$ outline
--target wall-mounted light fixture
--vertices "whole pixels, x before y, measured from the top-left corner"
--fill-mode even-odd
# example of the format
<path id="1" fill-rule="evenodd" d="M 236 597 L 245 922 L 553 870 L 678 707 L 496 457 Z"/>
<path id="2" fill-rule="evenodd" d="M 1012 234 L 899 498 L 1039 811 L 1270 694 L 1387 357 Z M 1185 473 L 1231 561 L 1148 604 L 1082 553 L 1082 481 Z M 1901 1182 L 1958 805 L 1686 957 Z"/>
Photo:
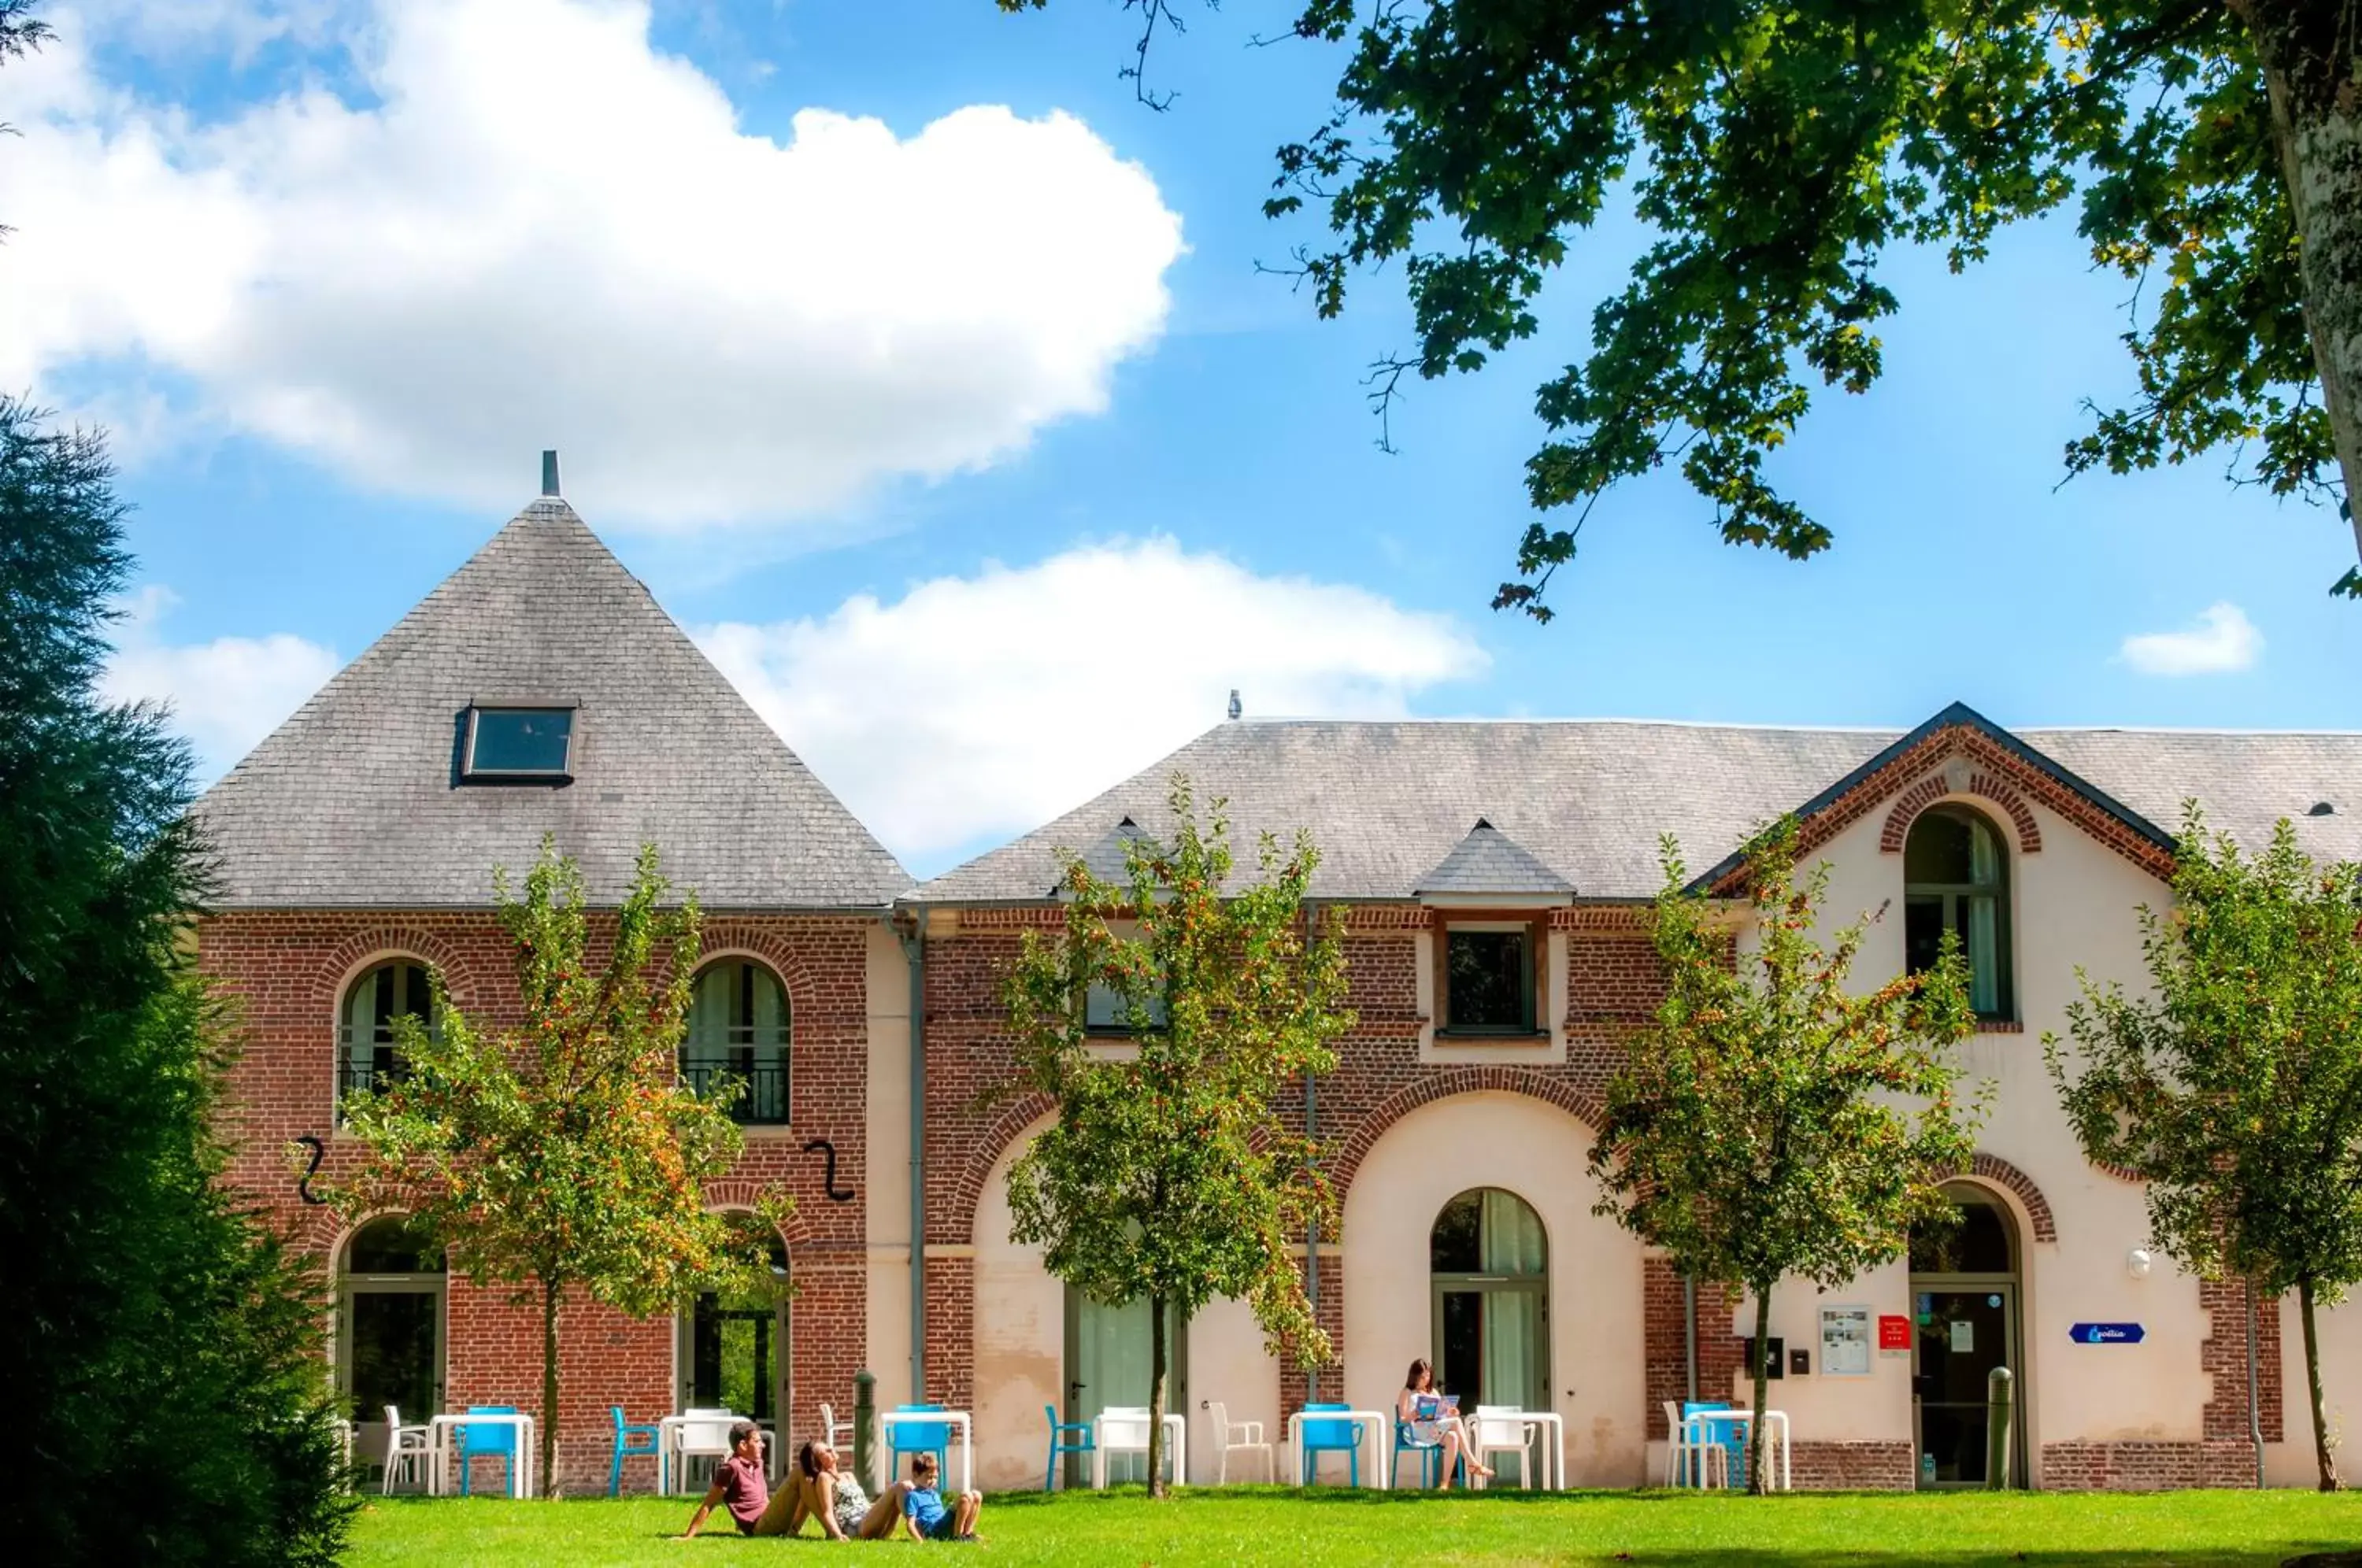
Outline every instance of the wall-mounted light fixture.
<path id="1" fill-rule="evenodd" d="M 2128 1277 L 2136 1281 L 2143 1280 L 2149 1276 L 2153 1264 L 2152 1254 L 2146 1248 L 2135 1247 L 2126 1253 L 2125 1266 Z"/>

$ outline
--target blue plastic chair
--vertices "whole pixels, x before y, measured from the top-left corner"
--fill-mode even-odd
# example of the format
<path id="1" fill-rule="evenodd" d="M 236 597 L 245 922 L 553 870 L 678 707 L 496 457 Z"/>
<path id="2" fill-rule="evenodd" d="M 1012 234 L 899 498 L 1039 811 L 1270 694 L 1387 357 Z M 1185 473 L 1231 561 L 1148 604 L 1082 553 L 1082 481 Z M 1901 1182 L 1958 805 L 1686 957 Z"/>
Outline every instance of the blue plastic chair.
<path id="1" fill-rule="evenodd" d="M 611 1466 L 610 1496 L 619 1496 L 624 1459 L 631 1456 L 658 1457 L 658 1428 L 652 1425 L 642 1426 L 627 1425 L 623 1406 L 611 1406 L 614 1430 L 613 1448 Z"/>
<path id="2" fill-rule="evenodd" d="M 947 1422 L 898 1422 L 888 1428 L 892 1466 L 899 1472 L 904 1456 L 925 1452 L 935 1456 L 939 1478 L 948 1476 L 948 1451 L 952 1426 Z M 897 1412 L 922 1412 L 941 1411 L 945 1408 L 940 1404 L 908 1404 L 896 1407 Z"/>
<path id="3" fill-rule="evenodd" d="M 1726 1452 L 1727 1464 L 1726 1474 L 1735 1485 L 1744 1485 L 1747 1441 L 1745 1424 L 1735 1420 L 1717 1420 L 1705 1423 L 1712 1441 L 1717 1441 Z M 1684 1402 L 1681 1408 L 1682 1418 L 1686 1422 L 1693 1417 L 1730 1411 L 1736 1408 L 1727 1401 Z"/>
<path id="4" fill-rule="evenodd" d="M 1395 1444 L 1390 1462 L 1395 1468 L 1389 1474 L 1390 1481 L 1398 1471 L 1399 1457 L 1406 1451 L 1420 1455 L 1421 1485 L 1429 1489 L 1437 1485 L 1440 1476 L 1441 1448 L 1435 1444 L 1421 1444 L 1413 1441 L 1411 1424 L 1398 1419 L 1395 1424 Z"/>
<path id="5" fill-rule="evenodd" d="M 473 1459 L 480 1457 L 499 1457 L 503 1463 L 504 1490 L 514 1491 L 519 1429 L 510 1422 L 476 1424 L 459 1423 L 458 1427 L 458 1446 L 462 1496 L 469 1496 Z M 517 1414 L 517 1406 L 469 1406 L 468 1414 Z"/>
<path id="6" fill-rule="evenodd" d="M 1304 1467 L 1302 1484 L 1308 1487 L 1317 1474 L 1319 1454 L 1340 1451 L 1348 1454 L 1350 1485 L 1358 1488 L 1358 1456 L 1362 1433 L 1360 1424 L 1351 1419 L 1306 1419 L 1301 1424 L 1301 1440 Z M 1307 1413 L 1348 1411 L 1352 1408 L 1345 1404 L 1309 1403 L 1302 1408 Z"/>
<path id="7" fill-rule="evenodd" d="M 1045 1412 L 1050 1427 L 1050 1442 L 1044 1492 L 1054 1491 L 1058 1460 L 1061 1455 L 1074 1453 L 1089 1454 L 1095 1450 L 1092 1428 L 1087 1423 L 1065 1423 L 1060 1421 L 1054 1406 L 1045 1404 Z M 1079 1442 L 1067 1441 L 1070 1434 L 1081 1434 Z"/>

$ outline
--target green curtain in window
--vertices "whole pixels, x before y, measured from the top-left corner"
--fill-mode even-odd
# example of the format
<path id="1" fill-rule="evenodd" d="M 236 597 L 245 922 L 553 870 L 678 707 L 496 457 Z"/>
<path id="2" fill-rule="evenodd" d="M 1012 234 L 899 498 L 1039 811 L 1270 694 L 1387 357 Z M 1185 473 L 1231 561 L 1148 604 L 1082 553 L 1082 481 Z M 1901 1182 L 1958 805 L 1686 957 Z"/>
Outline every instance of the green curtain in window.
<path id="1" fill-rule="evenodd" d="M 1523 1406 L 1534 1400 L 1542 1348 L 1541 1297 L 1534 1291 L 1493 1289 L 1484 1292 L 1482 1315 L 1483 1361 L 1482 1386 L 1485 1402 Z M 1540 1275 L 1547 1270 L 1546 1238 L 1538 1214 L 1519 1198 L 1505 1191 L 1488 1190 L 1483 1194 L 1480 1224 L 1481 1264 L 1485 1273 L 1518 1276 Z"/>
<path id="2" fill-rule="evenodd" d="M 1486 1274 L 1535 1275 L 1544 1272 L 1546 1242 L 1539 1217 L 1520 1198 L 1505 1191 L 1491 1188 L 1483 1193 L 1480 1226 L 1481 1266 Z"/>
<path id="3" fill-rule="evenodd" d="M 1998 934 L 1998 900 L 1990 895 L 1967 898 L 1967 915 L 1964 943 L 1970 971 L 1970 998 L 1972 1008 L 1981 1014 L 1996 1014 L 2000 1009 L 1998 980 L 2000 969 Z"/>

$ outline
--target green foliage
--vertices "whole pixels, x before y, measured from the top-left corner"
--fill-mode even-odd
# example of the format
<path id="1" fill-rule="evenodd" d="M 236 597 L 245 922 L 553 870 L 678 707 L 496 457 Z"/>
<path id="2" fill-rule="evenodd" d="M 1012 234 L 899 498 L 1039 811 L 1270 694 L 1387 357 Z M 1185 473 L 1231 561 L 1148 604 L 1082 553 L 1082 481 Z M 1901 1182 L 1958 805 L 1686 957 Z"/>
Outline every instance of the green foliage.
<path id="1" fill-rule="evenodd" d="M 2228 835 L 2210 835 L 2195 802 L 2185 808 L 2169 915 L 2142 910 L 2148 991 L 2089 982 L 2068 1013 L 2074 1053 L 2046 1033 L 2045 1053 L 2081 1143 L 2091 1158 L 2136 1173 L 2143 1181 L 2154 1242 L 2205 1279 L 2246 1279 L 2265 1295 L 2296 1290 L 2302 1316 L 2322 1485 L 2333 1489 L 2337 1481 L 2321 1402 L 2313 1306 L 2336 1303 L 2362 1276 L 2362 867 L 2314 865 L 2284 818 L 2262 854 L 2246 858 Z"/>
<path id="2" fill-rule="evenodd" d="M 2235 470 L 2279 493 L 2326 491 L 2334 431 L 2318 392 L 2294 218 L 2260 52 L 2270 45 L 2279 70 L 2351 94 L 2353 34 L 2334 8 L 2282 2 L 2202 7 L 2169 0 L 2089 0 L 2065 8 L 1972 0 L 1730 0 L 1706 5 L 1533 4 L 1531 0 L 1289 0 L 1297 37 L 1350 45 L 1330 114 L 1308 137 L 1281 149 L 1270 216 L 1314 212 L 1329 236 L 1297 251 L 1297 272 L 1323 317 L 1341 313 L 1356 273 L 1394 264 L 1413 306 L 1416 349 L 1376 366 L 1374 403 L 1385 413 L 1402 377 L 1474 371 L 1514 342 L 1545 336 L 1541 291 L 1606 211 L 1629 204 L 1650 231 L 1623 288 L 1594 304 L 1587 335 L 1536 394 L 1549 436 L 1526 465 L 1531 504 L 1573 521 L 1529 524 L 1496 604 L 1550 618 L 1542 594 L 1554 569 L 1573 559 L 1590 507 L 1616 482 L 1672 465 L 1707 505 L 1724 539 L 1805 558 L 1831 544 L 1831 531 L 1776 484 L 1768 461 L 1794 435 L 1818 388 L 1866 392 L 1884 368 L 1877 325 L 1900 307 L 1882 274 L 1895 247 L 1940 247 L 1956 271 L 1986 257 L 2001 227 L 2074 202 L 2093 260 L 2131 285 L 2124 337 L 2138 373 L 2138 394 L 2067 447 L 2068 469 L 2126 471 L 2227 449 Z M 2342 203 L 2362 200 L 2353 168 L 2320 171 Z"/>
<path id="3" fill-rule="evenodd" d="M 1286 1083 L 1334 1066 L 1330 1043 L 1352 1026 L 1337 911 L 1323 932 L 1308 932 L 1304 904 L 1319 854 L 1306 834 L 1285 854 L 1268 834 L 1259 844 L 1259 878 L 1236 887 L 1223 801 L 1201 828 L 1187 779 L 1172 781 L 1173 834 L 1167 845 L 1139 838 L 1127 843 L 1128 886 L 1101 881 L 1072 856 L 1064 864 L 1066 923 L 1054 938 L 1029 932 L 1004 984 L 1021 1088 L 1037 1090 L 1055 1102 L 1058 1123 L 1035 1140 L 1009 1174 L 1013 1241 L 1043 1245 L 1046 1269 L 1094 1299 L 1112 1306 L 1145 1297 L 1151 1306 L 1153 1408 L 1163 1414 L 1165 1313 L 1187 1319 L 1216 1298 L 1245 1298 L 1275 1350 L 1315 1366 L 1330 1356 L 1297 1271 L 1294 1252 L 1315 1225 L 1333 1226 L 1335 1200 L 1318 1166 L 1319 1145 L 1283 1128 L 1272 1102 Z M 1136 1055 L 1120 1061 L 1094 1049 L 1087 1025 L 1089 990 L 1097 984 L 1118 999 Z M 1151 1476 L 1160 1475 L 1162 1423 L 1152 1425 Z"/>
<path id="4" fill-rule="evenodd" d="M 202 892 L 202 845 L 183 812 L 191 797 L 187 753 L 152 708 L 105 706 L 98 695 L 108 624 L 130 568 L 103 440 L 94 432 L 56 432 L 21 402 L 0 396 L 0 1473 L 6 1476 L 0 1529 L 25 1561 L 211 1564 L 331 1563 L 348 1528 L 320 1329 L 325 1305 L 318 1277 L 293 1262 L 220 1182 L 226 1153 L 214 1133 L 230 1022 L 193 969 L 183 933 Z"/>
<path id="5" fill-rule="evenodd" d="M 400 1209 L 474 1281 L 510 1286 L 512 1301 L 541 1305 L 545 1356 L 541 1437 L 543 1485 L 552 1490 L 558 1365 L 557 1309 L 571 1291 L 641 1317 L 670 1310 L 699 1290 L 756 1291 L 768 1282 L 767 1237 L 788 1212 L 784 1194 L 767 1195 L 754 1227 L 706 1207 L 702 1181 L 728 1172 L 744 1143 L 726 1110 L 738 1084 L 703 1099 L 682 1083 L 677 1066 L 700 947 L 700 917 L 693 899 L 670 908 L 654 845 L 642 848 L 634 882 L 596 955 L 579 868 L 546 841 L 517 899 L 503 870 L 494 874 L 501 923 L 513 941 L 524 1019 L 515 1031 L 490 1033 L 451 1004 L 440 972 L 430 971 L 436 1026 L 405 1016 L 392 1026 L 403 1071 L 381 1088 L 348 1097 L 347 1129 L 365 1145 L 368 1162 L 352 1181 L 323 1188 L 348 1218 Z"/>
<path id="6" fill-rule="evenodd" d="M 1785 818 L 1755 838 L 1744 853 L 1749 919 L 1737 922 L 1705 894 L 1692 891 L 1677 845 L 1668 835 L 1661 851 L 1665 877 L 1651 928 L 1668 987 L 1652 1028 L 1639 1039 L 1608 1088 L 1606 1118 L 1589 1164 L 1605 1192 L 1594 1209 L 1664 1251 L 1681 1274 L 1747 1289 L 1757 1299 L 1755 1408 L 1764 1408 L 1766 1339 L 1772 1288 L 1785 1276 L 1837 1286 L 1904 1253 L 1913 1226 L 1946 1224 L 1954 1212 L 1939 1184 L 1969 1163 L 1982 1107 L 1959 1105 L 1954 1046 L 1974 1030 L 1963 959 L 1950 943 L 1935 968 L 1857 994 L 1847 984 L 1873 916 L 1843 927 L 1825 949 L 1814 934 L 1827 883 L 1825 866 L 1796 878 L 1796 823 Z M 1749 1483 L 1760 1490 L 1760 1430 L 1753 1446 Z M 1751 951 L 1738 950 L 1742 929 L 1755 940 Z"/>

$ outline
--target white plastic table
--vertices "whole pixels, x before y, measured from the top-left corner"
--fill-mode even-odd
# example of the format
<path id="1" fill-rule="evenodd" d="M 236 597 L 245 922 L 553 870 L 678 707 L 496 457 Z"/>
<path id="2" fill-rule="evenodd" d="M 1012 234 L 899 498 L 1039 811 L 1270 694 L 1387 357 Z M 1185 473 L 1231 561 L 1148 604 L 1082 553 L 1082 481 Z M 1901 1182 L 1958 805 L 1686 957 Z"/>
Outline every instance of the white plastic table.
<path id="1" fill-rule="evenodd" d="M 1161 1422 L 1165 1430 L 1167 1452 L 1172 1455 L 1173 1473 L 1177 1484 L 1187 1484 L 1187 1413 L 1167 1411 Z M 1093 1454 L 1093 1489 L 1104 1489 L 1107 1484 L 1107 1450 L 1102 1440 L 1101 1424 L 1108 1413 L 1104 1412 L 1092 1418 Z M 1137 1417 L 1117 1419 L 1137 1420 Z"/>
<path id="2" fill-rule="evenodd" d="M 959 1450 L 959 1490 L 964 1492 L 972 1488 L 972 1428 L 969 1412 L 956 1410 L 889 1410 L 878 1412 L 881 1445 L 889 1456 L 893 1452 L 891 1434 L 897 1425 L 943 1423 L 956 1427 Z"/>
<path id="3" fill-rule="evenodd" d="M 726 1432 L 729 1426 L 743 1419 L 729 1411 L 698 1410 L 664 1417 L 658 1422 L 659 1495 L 670 1495 L 677 1480 L 686 1480 L 686 1455 L 681 1451 L 681 1433 L 684 1427 L 718 1425 Z M 769 1468 L 767 1451 L 766 1474 Z M 705 1456 L 701 1449 L 697 1457 Z M 767 1435 L 764 1440 L 767 1450 Z"/>
<path id="4" fill-rule="evenodd" d="M 1542 1489 L 1563 1489 L 1565 1485 L 1563 1421 L 1554 1411 L 1521 1411 L 1517 1418 L 1540 1450 L 1540 1461 L 1535 1464 L 1536 1474 L 1521 1477 L 1529 1487 L 1538 1485 Z"/>
<path id="5" fill-rule="evenodd" d="M 1769 1408 L 1762 1413 L 1766 1427 L 1766 1439 L 1777 1453 L 1779 1465 L 1775 1483 L 1767 1454 L 1766 1485 L 1779 1490 L 1793 1490 L 1788 1419 L 1784 1411 Z M 1750 1425 L 1756 1413 L 1746 1408 L 1697 1411 L 1684 1424 L 1704 1428 L 1709 1424 Z M 1730 1477 L 1727 1484 L 1742 1486 L 1747 1483 L 1742 1477 Z"/>
<path id="6" fill-rule="evenodd" d="M 1376 1476 L 1375 1489 L 1387 1489 L 1391 1486 L 1392 1452 L 1392 1414 L 1369 1410 L 1298 1411 L 1287 1418 L 1287 1438 L 1291 1452 L 1293 1484 L 1300 1484 L 1303 1472 L 1302 1423 L 1307 1419 L 1351 1421 L 1370 1430 L 1373 1440 L 1370 1450 Z"/>
<path id="7" fill-rule="evenodd" d="M 534 1417 L 521 1412 L 476 1412 L 444 1413 L 431 1418 L 432 1477 L 430 1489 L 433 1495 L 445 1495 L 448 1482 L 448 1462 L 454 1455 L 453 1430 L 461 1427 L 504 1425 L 516 1428 L 516 1448 L 509 1467 L 512 1496 L 522 1499 L 532 1495 L 531 1475 L 535 1450 Z"/>

